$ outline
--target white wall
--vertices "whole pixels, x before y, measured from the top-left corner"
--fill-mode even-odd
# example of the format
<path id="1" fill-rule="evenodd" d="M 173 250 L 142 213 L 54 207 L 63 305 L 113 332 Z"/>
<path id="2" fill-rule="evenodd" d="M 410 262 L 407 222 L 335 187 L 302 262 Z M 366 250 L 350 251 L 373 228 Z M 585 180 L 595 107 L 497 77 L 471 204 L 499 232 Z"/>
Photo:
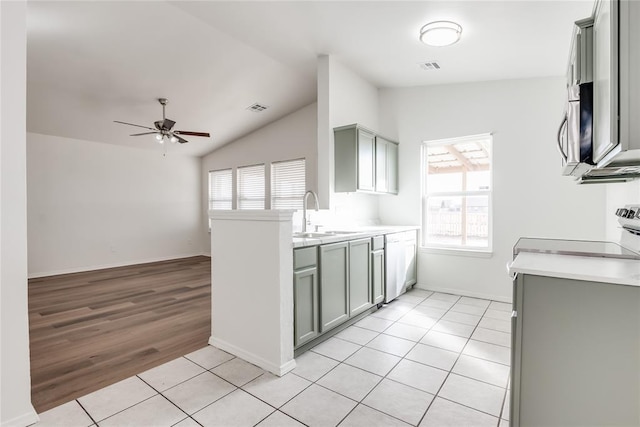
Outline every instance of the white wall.
<path id="1" fill-rule="evenodd" d="M 393 201 L 380 198 L 380 215 L 383 222 L 391 224 L 421 224 L 420 149 L 423 141 L 492 132 L 494 137 L 493 256 L 489 258 L 435 254 L 420 250 L 418 260 L 420 286 L 468 295 L 508 300 L 511 296 L 511 287 L 505 271 L 505 263 L 511 260 L 512 246 L 520 236 L 562 238 L 603 239 L 605 235 L 604 219 L 605 190 L 603 186 L 577 186 L 569 178 L 560 176 L 560 162 L 555 145 L 556 131 L 561 115 L 565 91 L 562 77 L 433 86 L 402 89 L 385 89 L 380 91 L 380 132 L 399 139 L 399 177 L 400 193 Z"/>
<path id="2" fill-rule="evenodd" d="M 202 208 L 203 218 L 202 226 L 206 240 L 204 252 L 210 255 L 210 243 L 208 233 L 208 172 L 212 170 L 234 168 L 234 175 L 237 167 L 263 163 L 268 165 L 272 162 L 277 161 L 305 158 L 307 188 L 316 191 L 318 187 L 317 158 L 317 104 L 313 103 L 241 138 L 216 150 L 202 158 L 202 196 L 203 204 Z M 267 176 L 267 185 L 270 181 L 270 169 L 266 168 L 265 172 Z M 266 190 L 270 195 L 270 189 L 268 184 Z"/>
<path id="3" fill-rule="evenodd" d="M 27 287 L 27 258 L 26 141 L 25 133 L 26 125 L 26 2 L 0 2 L 0 89 L 2 96 L 0 106 L 0 297 L 0 426 L 24 426 L 34 423 L 38 419 L 30 401 L 30 378 Z"/>
<path id="4" fill-rule="evenodd" d="M 351 194 L 334 192 L 334 139 L 333 128 L 357 123 L 374 131 L 378 131 L 378 89 L 342 64 L 333 57 L 329 56 L 321 56 L 318 60 L 318 155 L 320 192 L 319 196 L 323 207 L 328 207 L 334 211 L 336 215 L 347 216 L 355 220 L 378 219 L 378 196 L 356 193 Z"/>
<path id="5" fill-rule="evenodd" d="M 32 277 L 154 261 L 202 254 L 200 158 L 178 155 L 169 148 L 165 157 L 160 148 L 156 151 L 29 133 L 27 137 L 27 169 L 29 273 Z"/>

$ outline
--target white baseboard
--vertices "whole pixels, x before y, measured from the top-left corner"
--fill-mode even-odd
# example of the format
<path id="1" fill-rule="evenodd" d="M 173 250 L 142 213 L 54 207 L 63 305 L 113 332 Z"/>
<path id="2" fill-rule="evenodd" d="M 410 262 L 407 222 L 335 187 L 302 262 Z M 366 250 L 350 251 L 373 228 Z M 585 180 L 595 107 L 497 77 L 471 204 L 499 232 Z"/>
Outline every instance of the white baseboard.
<path id="1" fill-rule="evenodd" d="M 278 376 L 281 376 L 293 370 L 296 366 L 295 358 L 281 365 L 275 364 L 261 357 L 220 339 L 211 336 L 209 340 L 209 344 L 238 357 Z"/>
<path id="2" fill-rule="evenodd" d="M 29 412 L 18 416 L 12 419 L 1 422 L 0 427 L 24 427 L 32 425 L 40 421 L 40 419 L 35 410 L 32 406 Z"/>
<path id="3" fill-rule="evenodd" d="M 151 258 L 120 262 L 88 266 L 77 267 L 66 269 L 55 270 L 43 272 L 28 273 L 28 279 L 35 278 L 83 272 L 103 269 L 121 267 L 142 264 L 186 258 L 197 256 L 201 256 L 204 254 L 198 252 L 187 254 L 179 254 L 163 257 Z"/>
<path id="4" fill-rule="evenodd" d="M 437 287 L 424 285 L 417 283 L 419 284 L 414 285 L 414 289 L 419 289 L 429 291 L 446 293 L 458 295 L 471 297 L 485 299 L 502 302 L 508 303 L 512 303 L 511 299 L 502 295 L 494 295 L 482 293 L 474 292 L 470 292 L 466 289 L 459 289 L 444 287 Z"/>

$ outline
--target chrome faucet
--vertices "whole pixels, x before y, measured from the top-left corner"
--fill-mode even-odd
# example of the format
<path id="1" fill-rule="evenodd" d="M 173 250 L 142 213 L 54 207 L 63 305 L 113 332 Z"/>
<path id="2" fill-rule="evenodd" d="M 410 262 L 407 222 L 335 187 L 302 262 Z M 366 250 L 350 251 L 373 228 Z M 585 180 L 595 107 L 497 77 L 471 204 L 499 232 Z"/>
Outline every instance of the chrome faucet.
<path id="1" fill-rule="evenodd" d="M 318 211 L 319 209 L 319 205 L 318 198 L 316 193 L 310 190 L 305 193 L 303 201 L 303 205 L 302 232 L 304 233 L 306 232 L 307 222 L 307 211 L 308 197 L 309 195 L 313 195 L 315 202 L 315 210 Z"/>

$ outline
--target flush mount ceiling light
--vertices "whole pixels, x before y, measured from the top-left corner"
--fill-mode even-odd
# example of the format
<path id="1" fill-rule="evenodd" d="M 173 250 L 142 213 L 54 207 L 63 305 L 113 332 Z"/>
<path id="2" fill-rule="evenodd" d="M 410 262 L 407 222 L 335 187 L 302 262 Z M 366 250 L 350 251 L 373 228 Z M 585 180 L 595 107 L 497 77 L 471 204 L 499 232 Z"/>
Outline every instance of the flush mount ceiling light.
<path id="1" fill-rule="evenodd" d="M 449 21 L 436 21 L 427 24 L 422 27 L 420 31 L 420 40 L 427 45 L 439 47 L 448 46 L 457 42 L 460 38 L 462 31 L 462 27 L 457 23 Z"/>

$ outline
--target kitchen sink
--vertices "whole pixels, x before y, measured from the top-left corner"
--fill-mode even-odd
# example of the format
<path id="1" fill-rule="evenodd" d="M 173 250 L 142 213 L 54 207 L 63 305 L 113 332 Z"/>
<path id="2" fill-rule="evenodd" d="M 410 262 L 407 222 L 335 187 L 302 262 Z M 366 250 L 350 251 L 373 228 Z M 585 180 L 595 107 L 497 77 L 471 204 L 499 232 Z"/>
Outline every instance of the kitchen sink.
<path id="1" fill-rule="evenodd" d="M 337 234 L 333 232 L 299 232 L 293 234 L 294 239 L 295 238 L 318 238 L 325 237 L 334 236 Z"/>
<path id="2" fill-rule="evenodd" d="M 318 238 L 335 236 L 359 233 L 355 231 L 325 231 L 323 232 L 298 232 L 293 234 L 293 238 Z"/>

